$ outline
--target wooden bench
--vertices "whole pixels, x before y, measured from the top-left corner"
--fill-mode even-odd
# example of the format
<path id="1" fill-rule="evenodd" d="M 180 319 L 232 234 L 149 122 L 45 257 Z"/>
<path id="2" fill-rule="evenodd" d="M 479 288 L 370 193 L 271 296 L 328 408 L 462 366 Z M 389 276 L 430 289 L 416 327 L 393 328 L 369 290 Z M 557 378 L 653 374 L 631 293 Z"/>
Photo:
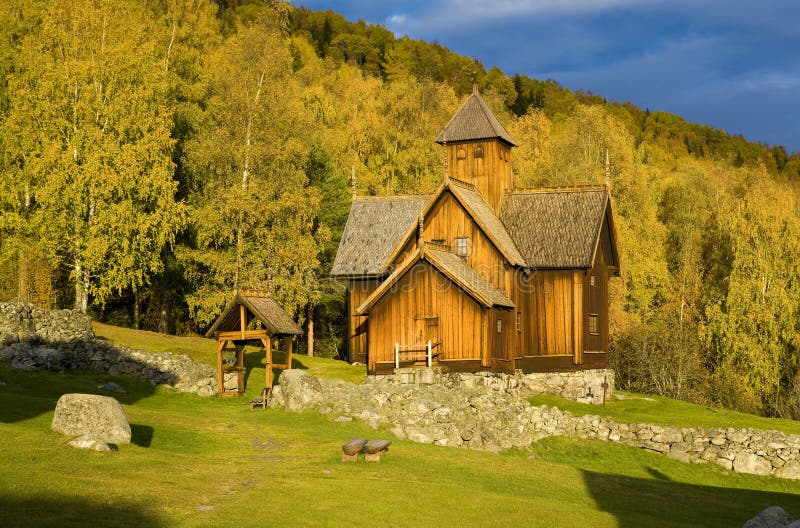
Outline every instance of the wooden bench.
<path id="1" fill-rule="evenodd" d="M 252 410 L 259 406 L 261 406 L 265 410 L 267 406 L 272 393 L 272 387 L 265 387 L 258 398 L 253 399 L 249 402 Z"/>
<path id="2" fill-rule="evenodd" d="M 392 442 L 388 440 L 373 440 L 366 443 L 364 447 L 365 461 L 376 462 L 380 461 L 381 457 L 388 449 Z"/>
<path id="3" fill-rule="evenodd" d="M 342 462 L 354 462 L 358 460 L 359 454 L 363 452 L 368 442 L 366 439 L 354 438 L 342 445 L 342 453 L 341 458 Z"/>

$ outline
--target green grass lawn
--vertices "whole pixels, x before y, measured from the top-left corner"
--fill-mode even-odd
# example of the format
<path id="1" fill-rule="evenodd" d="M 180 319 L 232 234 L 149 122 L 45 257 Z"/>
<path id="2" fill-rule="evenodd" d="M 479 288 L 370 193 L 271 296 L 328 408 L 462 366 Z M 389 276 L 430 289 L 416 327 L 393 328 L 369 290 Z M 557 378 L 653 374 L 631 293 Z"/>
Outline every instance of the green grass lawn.
<path id="1" fill-rule="evenodd" d="M 770 478 L 733 474 L 713 465 L 687 465 L 641 450 L 608 443 L 551 438 L 529 451 L 512 451 L 501 455 L 396 441 L 379 464 L 339 462 L 340 444 L 353 436 L 392 438 L 385 432 L 374 432 L 361 423 L 334 423 L 315 413 L 293 414 L 277 410 L 251 411 L 242 399 L 203 398 L 157 388 L 131 378 L 82 373 L 17 372 L 1 366 L 0 422 L 0 526 L 199 526 L 539 526 L 544 527 L 737 526 L 765 507 L 776 504 L 800 515 L 800 483 Z M 132 423 L 135 443 L 112 453 L 83 452 L 65 446 L 68 439 L 48 429 L 56 399 L 64 392 L 97 392 L 96 385 L 112 379 L 130 391 L 119 397 Z"/>
<path id="2" fill-rule="evenodd" d="M 585 404 L 559 397 L 543 395 L 529 398 L 531 404 L 554 406 L 578 416 L 583 415 L 597 415 L 610 417 L 620 422 L 642 422 L 661 425 L 669 425 L 682 427 L 729 428 L 753 428 L 783 431 L 787 433 L 800 434 L 800 422 L 786 419 L 767 418 L 739 412 L 704 406 L 658 396 L 618 391 L 625 399 L 610 398 L 605 406 Z"/>
<path id="3" fill-rule="evenodd" d="M 646 451 L 610 443 L 549 438 L 529 449 L 496 454 L 425 445 L 394 439 L 385 431 L 373 431 L 360 422 L 336 423 L 316 413 L 293 414 L 274 409 L 250 411 L 246 399 L 203 398 L 159 388 L 131 378 L 88 373 L 21 372 L 0 366 L 0 424 L 0 526 L 28 527 L 141 526 L 213 527 L 222 526 L 524 526 L 541 527 L 738 526 L 769 505 L 779 505 L 800 517 L 800 482 L 729 473 L 719 466 L 683 464 Z M 118 397 L 131 420 L 134 442 L 111 453 L 84 452 L 67 447 L 67 438 L 49 430 L 56 399 L 65 392 L 98 393 L 96 386 L 111 379 L 130 391 Z M 393 439 L 392 447 L 380 463 L 341 463 L 339 457 L 341 443 L 355 436 Z M 261 381 L 265 372 L 252 352 L 250 376 Z M 162 350 L 180 351 L 185 341 L 166 338 Z M 165 336 L 133 336 L 141 349 Z M 324 360 L 297 356 L 312 372 Z M 332 364 L 326 374 L 349 376 L 349 371 Z M 261 384 L 249 383 L 248 394 L 258 393 Z M 200 339 L 196 353 L 206 345 Z"/>

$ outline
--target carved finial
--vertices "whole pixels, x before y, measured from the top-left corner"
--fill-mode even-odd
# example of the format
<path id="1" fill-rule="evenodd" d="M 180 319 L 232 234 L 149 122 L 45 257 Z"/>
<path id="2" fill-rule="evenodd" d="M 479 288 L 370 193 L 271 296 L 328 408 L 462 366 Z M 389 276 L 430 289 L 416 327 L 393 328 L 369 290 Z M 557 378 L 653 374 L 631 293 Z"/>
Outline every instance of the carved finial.
<path id="1" fill-rule="evenodd" d="M 351 183 L 352 197 L 354 201 L 356 197 L 357 196 L 356 181 L 356 177 L 354 165 L 351 165 Z"/>
<path id="2" fill-rule="evenodd" d="M 478 87 L 477 83 L 473 83 L 473 88 L 472 92 L 474 95 L 478 95 L 479 93 Z"/>

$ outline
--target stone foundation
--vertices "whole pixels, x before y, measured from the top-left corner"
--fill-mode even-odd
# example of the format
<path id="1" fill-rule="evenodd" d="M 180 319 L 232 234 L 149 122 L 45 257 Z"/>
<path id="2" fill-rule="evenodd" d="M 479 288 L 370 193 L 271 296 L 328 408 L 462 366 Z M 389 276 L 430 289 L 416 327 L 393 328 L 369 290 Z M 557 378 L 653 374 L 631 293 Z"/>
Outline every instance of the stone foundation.
<path id="1" fill-rule="evenodd" d="M 570 372 L 540 373 L 523 374 L 520 370 L 513 375 L 501 373 L 484 372 L 472 373 L 445 373 L 439 367 L 422 368 L 397 368 L 394 375 L 376 376 L 369 376 L 369 382 L 381 384 L 408 384 L 421 385 L 438 384 L 453 388 L 466 388 L 483 387 L 502 393 L 516 393 L 523 396 L 528 396 L 544 394 L 558 396 L 584 403 L 601 404 L 610 399 L 614 389 L 614 371 L 610 369 L 599 369 Z"/>

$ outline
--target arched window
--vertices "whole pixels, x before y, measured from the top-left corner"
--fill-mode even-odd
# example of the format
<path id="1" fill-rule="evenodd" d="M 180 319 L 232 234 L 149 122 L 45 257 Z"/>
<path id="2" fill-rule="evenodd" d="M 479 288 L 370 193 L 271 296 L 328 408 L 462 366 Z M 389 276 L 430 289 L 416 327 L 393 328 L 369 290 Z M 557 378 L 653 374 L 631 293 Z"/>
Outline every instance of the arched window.
<path id="1" fill-rule="evenodd" d="M 465 159 L 466 159 L 466 151 L 462 148 L 460 149 L 458 149 L 456 155 L 456 159 L 460 160 Z"/>
<path id="2" fill-rule="evenodd" d="M 476 158 L 483 158 L 484 156 L 484 150 L 482 146 L 476 146 L 473 152 L 473 156 Z"/>

